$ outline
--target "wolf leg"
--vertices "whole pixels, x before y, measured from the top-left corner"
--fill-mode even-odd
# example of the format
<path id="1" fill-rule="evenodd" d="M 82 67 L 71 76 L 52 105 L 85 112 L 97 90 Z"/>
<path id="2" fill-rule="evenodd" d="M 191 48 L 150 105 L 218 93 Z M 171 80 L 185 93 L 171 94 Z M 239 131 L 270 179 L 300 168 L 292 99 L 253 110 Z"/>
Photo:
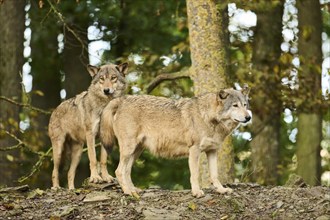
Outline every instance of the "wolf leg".
<path id="1" fill-rule="evenodd" d="M 204 195 L 204 192 L 200 189 L 199 180 L 199 163 L 200 153 L 201 153 L 198 147 L 194 145 L 195 146 L 190 147 L 189 152 L 189 160 L 188 158 L 190 172 L 191 174 L 190 179 L 192 191 L 193 196 L 200 197 Z"/>
<path id="2" fill-rule="evenodd" d="M 59 169 L 61 161 L 62 154 L 64 149 L 65 136 L 63 135 L 61 136 L 56 138 L 52 138 L 51 136 L 51 141 L 53 149 L 53 163 L 54 165 L 52 173 L 52 189 L 55 189 L 60 188 L 59 181 Z"/>
<path id="3" fill-rule="evenodd" d="M 128 183 L 127 179 L 125 175 L 125 169 L 127 162 L 128 164 L 129 158 L 129 157 L 125 155 L 122 156 L 122 153 L 120 156 L 120 161 L 118 166 L 115 172 L 117 179 L 122 189 L 125 194 L 132 195 L 132 191 L 133 191 Z"/>
<path id="4" fill-rule="evenodd" d="M 80 161 L 82 152 L 83 150 L 83 145 L 78 143 L 73 143 L 72 145 L 71 158 L 71 162 L 70 167 L 68 173 L 68 188 L 70 189 L 74 189 L 74 181 L 77 167 Z"/>
<path id="5" fill-rule="evenodd" d="M 104 181 L 98 173 L 97 168 L 97 163 L 95 147 L 95 136 L 91 131 L 87 131 L 86 134 L 86 140 L 87 144 L 88 156 L 90 163 L 90 170 L 91 174 L 90 177 L 89 182 L 94 183 L 101 183 Z"/>
<path id="6" fill-rule="evenodd" d="M 133 195 L 134 194 L 131 194 L 135 192 L 135 188 L 131 180 L 130 175 L 131 168 L 133 164 L 134 160 L 134 152 L 136 149 L 136 144 L 119 143 L 120 149 L 120 161 L 118 166 L 115 172 L 119 183 L 121 187 L 125 194 Z M 129 146 L 133 146 L 134 147 L 129 147 Z"/>
<path id="7" fill-rule="evenodd" d="M 129 161 L 126 166 L 125 171 L 125 175 L 127 178 L 128 184 L 129 184 L 131 189 L 132 189 L 137 193 L 141 192 L 142 190 L 139 188 L 135 187 L 132 181 L 131 177 L 131 173 L 132 167 L 135 161 L 141 154 L 143 150 L 143 148 L 139 146 L 135 149 L 135 151 L 132 157 L 130 157 Z"/>
<path id="8" fill-rule="evenodd" d="M 216 189 L 217 192 L 222 193 L 231 193 L 233 190 L 230 188 L 224 188 L 220 182 L 218 178 L 218 174 L 217 159 L 217 150 L 211 150 L 206 152 L 208 160 L 209 170 L 211 182 Z"/>
<path id="9" fill-rule="evenodd" d="M 101 146 L 101 154 L 100 158 L 101 170 L 101 176 L 104 181 L 108 182 L 112 182 L 114 178 L 108 173 L 107 166 L 107 156 L 108 156 L 107 152 L 103 146 Z"/>

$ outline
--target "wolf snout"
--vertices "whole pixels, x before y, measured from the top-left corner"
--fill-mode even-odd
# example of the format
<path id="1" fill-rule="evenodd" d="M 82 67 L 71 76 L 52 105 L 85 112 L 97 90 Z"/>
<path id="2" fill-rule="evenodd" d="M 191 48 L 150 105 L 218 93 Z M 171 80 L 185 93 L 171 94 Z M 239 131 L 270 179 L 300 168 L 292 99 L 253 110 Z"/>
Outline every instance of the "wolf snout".
<path id="1" fill-rule="evenodd" d="M 247 116 L 245 116 L 245 122 L 243 123 L 246 123 L 250 121 L 251 120 L 251 116 L 249 115 Z"/>
<path id="2" fill-rule="evenodd" d="M 106 88 L 103 90 L 104 94 L 109 95 L 113 93 L 114 91 L 115 90 L 108 88 Z"/>

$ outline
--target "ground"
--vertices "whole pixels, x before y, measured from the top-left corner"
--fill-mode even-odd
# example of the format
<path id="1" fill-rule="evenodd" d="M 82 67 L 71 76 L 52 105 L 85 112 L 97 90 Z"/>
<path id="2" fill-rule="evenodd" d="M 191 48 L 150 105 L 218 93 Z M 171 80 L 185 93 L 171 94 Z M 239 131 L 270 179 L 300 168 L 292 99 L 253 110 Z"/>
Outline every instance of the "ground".
<path id="1" fill-rule="evenodd" d="M 234 193 L 221 195 L 217 193 L 212 189 L 205 189 L 205 196 L 201 198 L 194 198 L 189 190 L 173 191 L 156 188 L 147 189 L 142 192 L 139 198 L 124 195 L 117 184 L 105 184 L 96 186 L 90 186 L 72 191 L 66 189 L 52 190 L 41 190 L 37 189 L 31 190 L 28 186 L 24 186 L 0 189 L 0 219 L 49 219 L 53 220 L 62 219 L 164 219 L 253 219 L 307 219 L 330 220 L 330 187 L 320 187 L 294 186 L 288 187 L 279 186 L 273 187 L 266 187 L 254 184 L 233 184 L 227 185 L 234 189 Z"/>

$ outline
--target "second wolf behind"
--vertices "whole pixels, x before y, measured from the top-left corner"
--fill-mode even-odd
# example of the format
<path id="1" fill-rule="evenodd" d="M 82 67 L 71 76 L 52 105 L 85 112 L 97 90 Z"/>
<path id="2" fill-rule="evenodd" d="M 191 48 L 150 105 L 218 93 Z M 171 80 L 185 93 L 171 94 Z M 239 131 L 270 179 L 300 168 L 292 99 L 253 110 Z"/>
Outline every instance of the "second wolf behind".
<path id="1" fill-rule="evenodd" d="M 191 175 L 190 180 L 193 195 L 199 197 L 204 194 L 199 185 L 199 159 L 202 152 L 206 153 L 208 159 L 211 182 L 219 193 L 232 192 L 230 188 L 224 188 L 218 179 L 217 160 L 217 152 L 221 147 L 224 140 L 240 123 L 245 123 L 251 120 L 251 116 L 248 109 L 248 95 L 249 91 L 248 87 L 244 87 L 241 91 L 230 89 L 221 90 L 217 93 L 210 93 L 194 98 L 183 98 L 178 100 L 174 100 L 162 97 L 158 97 L 145 95 L 133 96 L 126 95 L 115 99 L 106 106 L 101 116 L 100 129 L 100 135 L 101 141 L 106 149 L 111 149 L 116 135 L 118 141 L 120 154 L 120 159 L 118 167 L 115 172 L 119 183 L 125 194 L 135 195 L 139 190 L 133 184 L 131 178 L 131 170 L 134 162 L 146 147 L 153 155 L 170 158 L 189 156 L 189 167 Z"/>
<path id="2" fill-rule="evenodd" d="M 89 65 L 87 69 L 92 78 L 92 80 L 88 90 L 81 93 L 76 96 L 61 103 L 53 112 L 51 116 L 48 129 L 53 149 L 53 158 L 54 166 L 52 174 L 52 182 L 53 188 L 59 188 L 59 168 L 63 152 L 65 148 L 71 149 L 71 162 L 68 174 L 68 189 L 74 189 L 74 183 L 75 173 L 81 157 L 84 143 L 87 143 L 87 147 L 90 164 L 90 182 L 98 183 L 105 181 L 110 182 L 114 178 L 108 174 L 107 167 L 107 153 L 103 147 L 101 147 L 101 175 L 99 175 L 97 168 L 97 162 L 95 150 L 95 138 L 98 133 L 100 117 L 102 111 L 109 101 L 122 95 L 126 89 L 126 82 L 125 77 L 128 65 L 126 62 L 119 65 L 110 64 L 97 67 Z"/>

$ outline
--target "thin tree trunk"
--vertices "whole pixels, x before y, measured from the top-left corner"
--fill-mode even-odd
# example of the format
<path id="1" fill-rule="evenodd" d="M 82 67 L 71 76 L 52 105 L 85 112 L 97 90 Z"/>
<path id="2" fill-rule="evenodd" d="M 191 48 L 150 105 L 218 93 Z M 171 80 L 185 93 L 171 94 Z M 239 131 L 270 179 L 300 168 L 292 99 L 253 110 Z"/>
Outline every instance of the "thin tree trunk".
<path id="1" fill-rule="evenodd" d="M 20 102 L 22 94 L 21 83 L 22 80 L 20 75 L 24 61 L 23 53 L 23 49 L 25 21 L 25 13 L 24 8 L 26 3 L 25 0 L 18 0 L 16 1 L 4 1 L 0 7 L 0 61 L 0 95 L 8 97 Z M 19 107 L 12 104 L 0 101 L 0 147 L 7 147 L 14 144 L 13 139 L 4 133 L 5 130 L 14 133 L 18 130 L 19 118 Z M 13 181 L 19 177 L 20 172 L 13 172 L 13 168 L 18 168 L 19 157 L 18 159 L 19 152 L 15 151 L 6 152 L 2 151 L 0 154 L 0 164 L 1 176 L 0 184 L 10 185 L 14 184 Z M 7 155 L 15 156 L 13 161 L 7 160 Z"/>
<path id="2" fill-rule="evenodd" d="M 319 185 L 320 183 L 321 166 L 320 157 L 320 143 L 322 139 L 322 117 L 320 111 L 319 105 L 321 98 L 321 71 L 322 59 L 321 42 L 322 20 L 319 0 L 297 0 L 298 16 L 298 25 L 299 31 L 298 48 L 300 61 L 299 82 L 299 92 L 302 103 L 298 109 L 298 124 L 297 147 L 297 161 L 298 163 L 297 172 L 309 185 Z"/>
<path id="3" fill-rule="evenodd" d="M 282 30 L 283 2 L 279 1 L 266 7 L 256 9 L 257 19 L 257 26 L 255 31 L 253 47 L 253 66 L 256 71 L 255 76 L 259 76 L 263 78 L 264 82 L 253 89 L 252 94 L 253 103 L 252 108 L 254 115 L 252 132 L 255 135 L 251 143 L 252 175 L 253 181 L 263 184 L 277 184 L 278 176 L 277 167 L 278 167 L 280 127 L 281 113 L 280 88 L 281 82 L 279 65 L 278 61 L 281 54 Z M 268 103 L 265 109 L 265 103 Z M 262 82 L 262 79 L 257 80 Z M 270 93 L 270 87 L 272 88 Z"/>
<path id="4" fill-rule="evenodd" d="M 191 64 L 190 75 L 194 83 L 194 92 L 196 96 L 208 92 L 215 92 L 227 87 L 226 64 L 226 51 L 224 43 L 226 38 L 224 33 L 227 27 L 223 22 L 223 18 L 218 14 L 222 13 L 226 13 L 226 10 L 218 11 L 220 4 L 218 4 L 213 0 L 187 0 L 187 7 L 189 34 L 192 66 Z M 219 151 L 219 178 L 221 182 L 226 183 L 233 181 L 234 168 L 233 167 L 233 151 L 231 141 L 231 137 L 228 137 Z M 200 162 L 202 166 L 201 167 L 200 173 L 202 181 L 202 187 L 209 185 L 207 164 L 206 157 L 202 156 Z"/>

